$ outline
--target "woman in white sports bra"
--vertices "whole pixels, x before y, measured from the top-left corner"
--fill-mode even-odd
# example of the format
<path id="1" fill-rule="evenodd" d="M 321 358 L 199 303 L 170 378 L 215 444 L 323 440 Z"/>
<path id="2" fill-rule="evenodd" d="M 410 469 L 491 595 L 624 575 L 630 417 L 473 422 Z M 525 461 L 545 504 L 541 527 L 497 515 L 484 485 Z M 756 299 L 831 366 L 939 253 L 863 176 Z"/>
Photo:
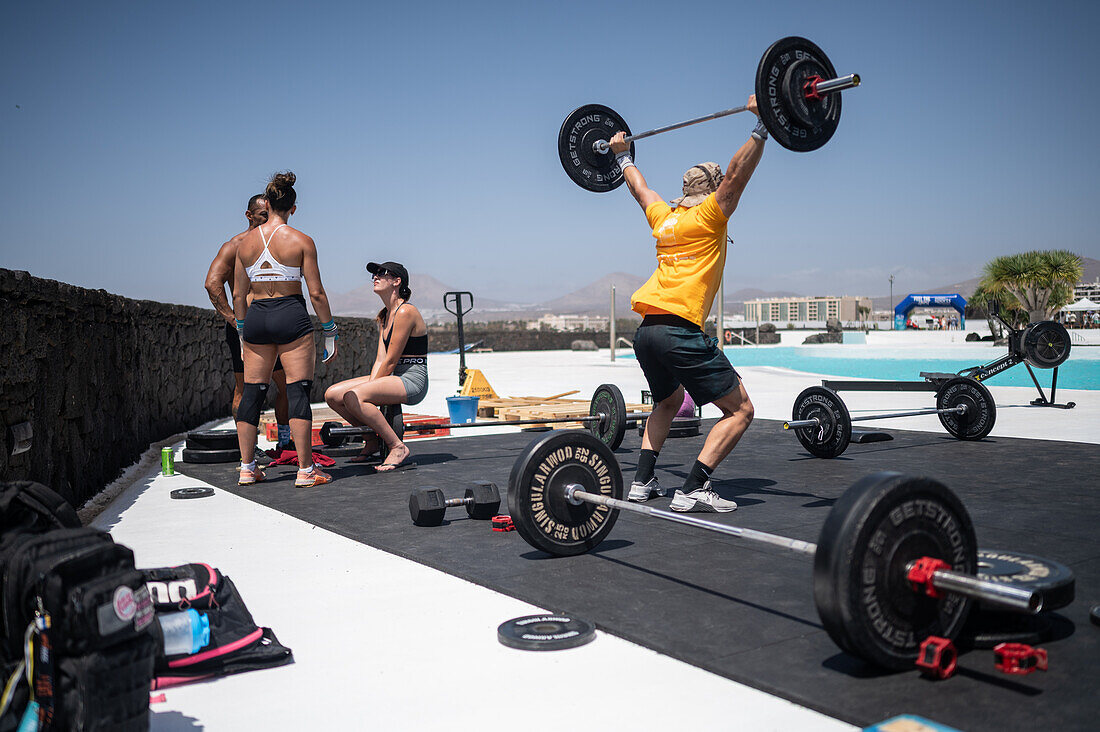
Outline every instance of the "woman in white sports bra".
<path id="1" fill-rule="evenodd" d="M 239 245 L 235 269 L 234 308 L 238 332 L 241 336 L 244 367 L 244 388 L 236 419 L 242 462 L 238 484 L 249 485 L 264 480 L 264 471 L 255 464 L 255 446 L 258 424 L 275 361 L 280 358 L 286 375 L 288 407 L 291 431 L 297 451 L 299 468 L 295 484 L 301 488 L 331 482 L 332 478 L 312 464 L 311 451 L 312 414 L 309 397 L 315 366 L 314 329 L 307 311 L 301 283 L 304 277 L 315 312 L 321 321 L 325 340 L 324 362 L 335 355 L 336 328 L 320 277 L 315 244 L 309 236 L 287 225 L 287 219 L 296 211 L 295 175 L 289 171 L 273 175 L 265 191 L 269 212 L 268 221 L 248 233 Z"/>

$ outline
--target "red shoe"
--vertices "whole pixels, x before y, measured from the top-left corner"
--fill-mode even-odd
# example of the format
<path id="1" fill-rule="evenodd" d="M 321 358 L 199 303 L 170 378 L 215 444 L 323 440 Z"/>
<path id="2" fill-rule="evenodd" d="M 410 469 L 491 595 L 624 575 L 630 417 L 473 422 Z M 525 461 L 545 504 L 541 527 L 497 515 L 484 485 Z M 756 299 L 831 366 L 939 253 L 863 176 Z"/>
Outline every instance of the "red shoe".
<path id="1" fill-rule="evenodd" d="M 330 475 L 323 472 L 314 465 L 312 470 L 298 470 L 295 482 L 295 487 L 312 487 L 332 482 L 333 478 Z"/>
<path id="2" fill-rule="evenodd" d="M 265 479 L 265 474 L 262 468 L 257 465 L 255 469 L 251 470 L 244 466 L 239 467 L 239 476 L 238 485 L 243 486 L 261 482 Z"/>

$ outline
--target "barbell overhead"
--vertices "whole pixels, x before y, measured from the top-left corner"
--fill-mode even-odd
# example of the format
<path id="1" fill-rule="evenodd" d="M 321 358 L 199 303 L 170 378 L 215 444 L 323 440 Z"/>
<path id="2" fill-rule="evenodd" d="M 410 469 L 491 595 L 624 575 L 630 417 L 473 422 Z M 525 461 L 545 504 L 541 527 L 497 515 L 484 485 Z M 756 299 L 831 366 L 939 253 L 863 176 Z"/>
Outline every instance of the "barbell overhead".
<path id="1" fill-rule="evenodd" d="M 814 558 L 814 597 L 825 628 L 840 648 L 886 668 L 910 669 L 926 636 L 957 637 L 974 598 L 1023 612 L 1037 612 L 1042 606 L 1041 592 L 977 578 L 977 548 L 972 523 L 960 501 L 947 487 L 931 479 L 882 472 L 862 479 L 846 491 L 832 507 L 816 543 L 710 521 L 623 501 L 623 477 L 613 454 L 601 441 L 581 432 L 551 434 L 534 441 L 516 460 L 509 479 L 508 506 L 518 533 L 532 546 L 557 557 L 580 554 L 595 548 L 610 532 L 622 510 L 788 549 Z"/>
<path id="2" fill-rule="evenodd" d="M 835 132 L 839 121 L 841 106 L 841 91 L 859 86 L 862 81 L 857 73 L 838 77 L 832 64 L 821 49 L 803 37 L 788 37 L 778 41 L 767 49 L 758 66 L 755 83 L 758 112 L 771 137 L 785 148 L 798 152 L 815 150 L 825 144 Z M 632 135 L 626 121 L 613 110 L 599 103 L 580 106 L 567 116 L 560 129 L 558 141 L 559 159 L 570 178 L 581 187 L 594 192 L 607 192 L 616 188 L 624 182 L 623 172 L 610 151 L 609 140 L 619 131 L 624 132 L 635 158 L 634 141 L 704 122 L 748 111 L 746 106 L 735 107 Z"/>

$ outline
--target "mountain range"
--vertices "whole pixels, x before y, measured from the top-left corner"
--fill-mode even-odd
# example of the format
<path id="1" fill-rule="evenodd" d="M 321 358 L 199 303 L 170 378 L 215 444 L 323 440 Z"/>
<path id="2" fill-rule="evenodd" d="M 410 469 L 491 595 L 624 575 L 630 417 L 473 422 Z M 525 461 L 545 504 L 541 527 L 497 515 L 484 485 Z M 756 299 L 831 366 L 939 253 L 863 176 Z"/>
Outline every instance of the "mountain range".
<path id="1" fill-rule="evenodd" d="M 616 318 L 631 317 L 630 295 L 645 282 L 644 278 L 629 273 L 617 272 L 602 277 L 579 289 L 557 298 L 537 303 L 511 303 L 483 296 L 485 288 L 471 287 L 474 308 L 466 318 L 471 321 L 528 320 L 551 314 L 608 315 L 610 301 L 610 286 L 615 285 Z M 427 274 L 410 272 L 413 300 L 428 321 L 446 322 L 451 316 L 443 307 L 443 293 L 458 289 Z M 334 314 L 346 316 L 374 317 L 382 305 L 369 283 L 345 293 L 333 293 L 328 296 Z M 751 287 L 724 292 L 725 315 L 742 314 L 744 301 L 762 298 L 836 294 L 826 292 L 804 293 L 782 290 L 768 291 Z M 968 299 L 980 282 L 980 275 L 965 280 L 910 291 L 924 293 L 957 293 Z M 890 294 L 872 297 L 873 311 L 888 311 L 909 292 L 894 291 L 892 303 Z M 1083 258 L 1083 282 L 1100 281 L 1100 260 Z"/>

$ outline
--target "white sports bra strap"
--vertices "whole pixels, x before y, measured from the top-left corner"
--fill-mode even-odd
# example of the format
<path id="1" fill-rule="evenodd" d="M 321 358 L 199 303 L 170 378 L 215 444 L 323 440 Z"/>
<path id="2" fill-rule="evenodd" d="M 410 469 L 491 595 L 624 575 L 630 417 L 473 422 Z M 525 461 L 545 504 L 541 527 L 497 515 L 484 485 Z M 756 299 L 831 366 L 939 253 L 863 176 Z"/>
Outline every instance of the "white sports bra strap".
<path id="1" fill-rule="evenodd" d="M 269 244 L 273 239 L 275 233 L 286 224 L 284 223 L 275 228 L 271 233 L 269 237 L 265 237 L 261 225 L 258 230 L 264 245 L 264 250 L 254 263 L 245 269 L 251 281 L 297 281 L 301 279 L 300 267 L 295 267 L 284 265 L 277 261 L 269 250 Z M 262 267 L 266 263 L 269 267 Z"/>

